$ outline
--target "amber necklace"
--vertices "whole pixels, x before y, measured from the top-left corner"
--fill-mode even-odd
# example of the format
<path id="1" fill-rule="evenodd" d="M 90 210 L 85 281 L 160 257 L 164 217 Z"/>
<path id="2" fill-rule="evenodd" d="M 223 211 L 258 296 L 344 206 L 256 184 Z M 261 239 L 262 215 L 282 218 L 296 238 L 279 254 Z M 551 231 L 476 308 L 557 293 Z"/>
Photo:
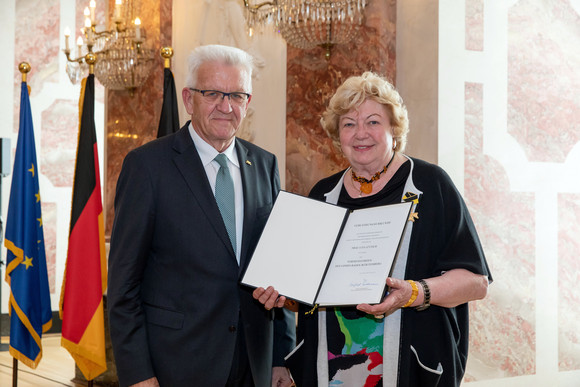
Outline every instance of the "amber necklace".
<path id="1" fill-rule="evenodd" d="M 366 194 L 370 194 L 372 191 L 372 183 L 378 180 L 383 173 L 386 172 L 389 166 L 393 160 L 396 152 L 393 152 L 393 155 L 387 165 L 383 167 L 383 169 L 372 176 L 370 180 L 362 177 L 357 176 L 353 169 L 351 169 L 351 175 L 353 180 L 360 183 L 360 197 L 363 193 Z"/>

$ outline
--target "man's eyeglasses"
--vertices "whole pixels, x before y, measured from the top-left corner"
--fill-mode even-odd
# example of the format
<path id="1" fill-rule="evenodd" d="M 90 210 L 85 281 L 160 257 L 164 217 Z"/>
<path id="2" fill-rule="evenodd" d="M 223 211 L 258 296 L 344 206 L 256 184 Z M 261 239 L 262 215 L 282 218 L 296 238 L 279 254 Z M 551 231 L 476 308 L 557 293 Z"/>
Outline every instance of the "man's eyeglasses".
<path id="1" fill-rule="evenodd" d="M 193 88 L 188 88 L 195 92 L 199 92 L 203 96 L 204 100 L 210 103 L 218 102 L 222 100 L 226 97 L 228 97 L 230 104 L 241 105 L 247 102 L 251 96 L 250 94 L 241 92 L 234 92 L 228 93 L 220 91 L 214 90 L 201 90 Z"/>

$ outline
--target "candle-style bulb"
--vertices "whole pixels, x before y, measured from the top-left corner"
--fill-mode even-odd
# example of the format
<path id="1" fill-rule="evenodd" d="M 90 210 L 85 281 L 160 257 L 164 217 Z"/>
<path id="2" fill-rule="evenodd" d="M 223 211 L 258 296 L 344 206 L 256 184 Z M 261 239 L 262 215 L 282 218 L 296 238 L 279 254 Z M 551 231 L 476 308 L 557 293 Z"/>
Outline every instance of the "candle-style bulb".
<path id="1" fill-rule="evenodd" d="M 85 7 L 84 12 L 83 12 L 85 17 L 89 17 L 90 15 L 90 11 L 88 7 Z"/>
<path id="2" fill-rule="evenodd" d="M 115 0 L 114 17 L 114 21 L 119 22 L 121 19 L 121 11 L 122 1 L 120 0 Z"/>
<path id="3" fill-rule="evenodd" d="M 90 10 L 90 17 L 92 24 L 96 24 L 95 21 L 95 12 L 96 4 L 95 0 L 91 0 L 89 4 Z"/>
<path id="4" fill-rule="evenodd" d="M 136 17 L 134 22 L 135 26 L 135 40 L 137 41 L 141 41 L 141 33 L 140 29 L 141 21 L 139 17 Z"/>
<path id="5" fill-rule="evenodd" d="M 67 25 L 64 30 L 65 40 L 65 50 L 68 54 L 70 51 L 69 42 L 69 38 L 71 33 L 70 29 Z"/>
<path id="6" fill-rule="evenodd" d="M 77 46 L 77 52 L 76 56 L 79 57 L 81 55 L 83 43 L 83 40 L 81 36 L 79 36 L 76 42 Z"/>

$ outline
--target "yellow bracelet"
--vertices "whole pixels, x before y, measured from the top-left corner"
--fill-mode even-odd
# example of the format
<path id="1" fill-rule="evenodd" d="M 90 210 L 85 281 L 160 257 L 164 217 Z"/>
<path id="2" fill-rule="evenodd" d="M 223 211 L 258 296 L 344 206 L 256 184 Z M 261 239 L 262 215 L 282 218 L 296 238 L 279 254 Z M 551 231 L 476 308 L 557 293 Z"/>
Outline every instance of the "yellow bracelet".
<path id="1" fill-rule="evenodd" d="M 406 308 L 412 305 L 417 298 L 418 294 L 418 287 L 414 280 L 407 280 L 407 282 L 411 284 L 412 288 L 412 292 L 411 296 L 409 300 L 403 307 L 404 308 Z"/>

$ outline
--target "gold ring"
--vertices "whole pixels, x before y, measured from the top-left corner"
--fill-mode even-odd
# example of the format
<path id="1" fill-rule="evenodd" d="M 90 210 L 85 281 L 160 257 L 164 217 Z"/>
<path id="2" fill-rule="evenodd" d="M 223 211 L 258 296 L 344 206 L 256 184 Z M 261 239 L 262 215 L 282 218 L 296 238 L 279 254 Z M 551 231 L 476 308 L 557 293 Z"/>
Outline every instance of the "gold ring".
<path id="1" fill-rule="evenodd" d="M 382 319 L 386 316 L 383 314 L 379 314 L 381 315 L 375 315 L 374 317 L 377 319 Z"/>

